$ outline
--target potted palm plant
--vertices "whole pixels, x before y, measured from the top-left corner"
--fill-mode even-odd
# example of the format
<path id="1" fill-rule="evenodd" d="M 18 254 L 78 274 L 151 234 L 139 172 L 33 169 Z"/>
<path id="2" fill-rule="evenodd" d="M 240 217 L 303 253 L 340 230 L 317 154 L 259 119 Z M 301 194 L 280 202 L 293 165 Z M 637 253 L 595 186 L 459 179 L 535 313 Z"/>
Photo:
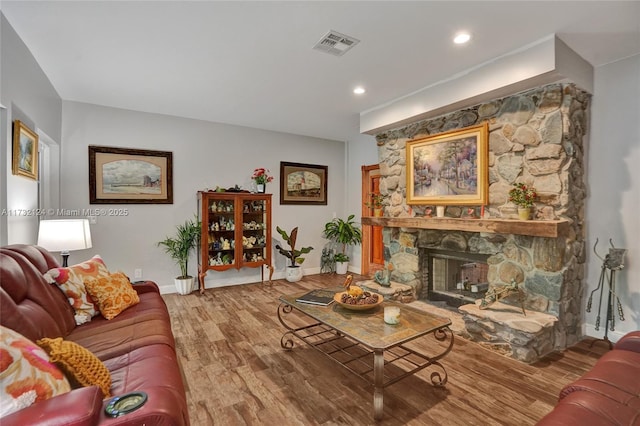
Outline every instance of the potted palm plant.
<path id="1" fill-rule="evenodd" d="M 290 249 L 286 249 L 279 245 L 274 246 L 279 252 L 279 253 L 291 260 L 291 265 L 286 267 L 286 277 L 287 281 L 294 282 L 299 281 L 303 276 L 301 267 L 300 266 L 304 261 L 303 254 L 308 254 L 314 247 L 304 247 L 299 250 L 295 248 L 298 230 L 298 227 L 293 228 L 290 234 L 289 234 L 278 226 L 276 228 L 278 233 L 282 236 L 283 240 L 289 244 Z"/>
<path id="2" fill-rule="evenodd" d="M 323 234 L 324 238 L 328 239 L 340 245 L 342 250 L 333 257 L 336 262 L 336 273 L 341 274 L 346 274 L 348 266 L 349 258 L 346 254 L 346 245 L 356 245 L 362 243 L 362 234 L 361 230 L 354 221 L 355 215 L 348 215 L 346 220 L 339 218 L 335 218 L 331 221 L 325 224 Z"/>
<path id="3" fill-rule="evenodd" d="M 165 251 L 178 265 L 180 269 L 180 275 L 174 280 L 178 293 L 182 295 L 189 294 L 193 289 L 194 278 L 188 274 L 188 261 L 192 250 L 196 248 L 199 242 L 201 231 L 201 224 L 196 218 L 193 220 L 186 220 L 185 223 L 181 224 L 176 227 L 176 235 L 172 237 L 168 237 L 156 244 L 160 246 L 164 247 Z"/>

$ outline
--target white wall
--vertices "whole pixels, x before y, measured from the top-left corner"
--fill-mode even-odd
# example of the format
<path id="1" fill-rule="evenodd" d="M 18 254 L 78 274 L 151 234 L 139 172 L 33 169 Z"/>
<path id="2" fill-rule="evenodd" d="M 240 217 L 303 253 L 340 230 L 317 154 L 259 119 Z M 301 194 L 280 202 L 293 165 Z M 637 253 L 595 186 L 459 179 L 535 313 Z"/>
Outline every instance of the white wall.
<path id="1" fill-rule="evenodd" d="M 7 110 L 1 110 L 0 153 L 2 164 L 0 168 L 0 209 L 4 214 L 0 215 L 0 244 L 27 243 L 36 243 L 38 218 L 18 213 L 33 211 L 38 207 L 37 182 L 28 178 L 13 175 L 11 167 L 12 155 L 12 124 L 14 120 L 21 120 L 31 129 L 39 133 L 43 132 L 47 134 L 51 143 L 59 142 L 61 133 L 61 99 L 40 67 L 22 41 L 2 14 L 0 14 L 0 28 L 1 64 L 0 75 L 1 93 L 0 102 Z"/>
<path id="2" fill-rule="evenodd" d="M 155 281 L 166 291 L 174 291 L 173 278 L 180 272 L 156 242 L 173 233 L 176 225 L 193 216 L 197 210 L 196 191 L 219 186 L 226 188 L 237 184 L 245 188 L 250 188 L 250 176 L 256 167 L 269 168 L 276 179 L 266 187 L 272 195 L 273 238 L 280 238 L 275 231 L 275 225 L 288 229 L 299 226 L 298 245 L 315 247 L 302 266 L 307 274 L 319 272 L 321 250 L 326 242 L 321 236 L 324 223 L 344 211 L 347 177 L 345 171 L 346 143 L 155 114 L 144 113 L 66 101 L 63 105 L 61 208 L 70 210 L 103 207 L 119 207 L 129 209 L 126 217 L 98 217 L 98 223 L 92 226 L 93 252 L 102 255 L 109 269 L 120 269 L 133 278 L 134 269 L 143 269 L 143 278 Z M 111 146 L 172 151 L 174 203 L 170 205 L 90 205 L 88 183 L 88 145 Z M 280 161 L 328 165 L 328 206 L 279 205 L 279 169 Z M 208 272 L 207 287 L 260 281 L 260 269 L 243 269 L 223 272 Z M 275 278 L 284 276 L 285 258 L 274 251 Z M 192 276 L 197 271 L 195 255 L 189 265 Z M 83 260 L 72 253 L 71 262 Z"/>
<path id="3" fill-rule="evenodd" d="M 624 310 L 625 321 L 621 322 L 616 309 L 615 332 L 608 331 L 608 337 L 614 341 L 627 332 L 640 329 L 640 126 L 640 54 L 630 58 L 600 67 L 595 69 L 595 87 L 592 106 L 591 136 L 587 154 L 588 195 L 586 209 L 587 239 L 587 267 L 585 305 L 592 290 L 596 289 L 600 277 L 602 261 L 593 254 L 593 245 L 599 238 L 598 251 L 603 257 L 608 251 L 610 238 L 616 247 L 626 248 L 625 268 L 615 273 L 616 291 Z M 585 334 L 602 339 L 605 331 L 606 305 L 606 292 L 601 313 L 600 329 L 595 331 L 595 322 L 598 311 L 599 290 L 594 296 L 591 313 L 585 313 Z"/>

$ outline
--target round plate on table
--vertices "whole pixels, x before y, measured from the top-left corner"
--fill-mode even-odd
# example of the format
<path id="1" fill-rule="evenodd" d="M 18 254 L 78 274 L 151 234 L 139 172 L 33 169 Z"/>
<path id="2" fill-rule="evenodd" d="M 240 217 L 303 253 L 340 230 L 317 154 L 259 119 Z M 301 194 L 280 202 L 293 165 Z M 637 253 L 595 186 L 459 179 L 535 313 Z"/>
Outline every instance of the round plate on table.
<path id="1" fill-rule="evenodd" d="M 353 310 L 368 310 L 376 307 L 383 303 L 384 299 L 382 295 L 378 294 L 378 301 L 374 304 L 365 304 L 353 305 L 341 302 L 341 297 L 345 292 L 339 292 L 334 295 L 334 301 L 342 307 L 346 309 Z M 377 293 L 370 292 L 372 295 Z"/>

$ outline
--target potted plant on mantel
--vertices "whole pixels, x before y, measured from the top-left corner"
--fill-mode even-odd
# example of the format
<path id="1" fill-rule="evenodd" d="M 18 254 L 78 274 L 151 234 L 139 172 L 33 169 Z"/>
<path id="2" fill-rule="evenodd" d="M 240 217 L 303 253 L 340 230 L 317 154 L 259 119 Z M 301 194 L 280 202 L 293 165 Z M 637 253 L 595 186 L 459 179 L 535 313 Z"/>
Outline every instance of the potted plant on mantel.
<path id="1" fill-rule="evenodd" d="M 159 246 L 163 246 L 166 252 L 178 265 L 180 269 L 180 276 L 176 277 L 174 281 L 179 294 L 184 295 L 191 293 L 194 287 L 194 277 L 188 274 L 188 262 L 191 251 L 196 248 L 199 242 L 201 231 L 201 225 L 197 218 L 194 220 L 186 220 L 184 224 L 176 226 L 176 235 L 173 237 L 168 237 L 156 244 Z"/>
<path id="2" fill-rule="evenodd" d="M 514 183 L 512 188 L 509 192 L 509 200 L 518 206 L 518 216 L 520 220 L 529 220 L 531 217 L 531 210 L 538 196 L 535 187 L 527 185 L 523 183 Z"/>
<path id="3" fill-rule="evenodd" d="M 370 208 L 373 209 L 374 217 L 381 217 L 382 215 L 383 202 L 384 198 L 381 194 L 377 193 L 370 193 L 370 201 L 366 202 L 365 205 Z"/>
<path id="4" fill-rule="evenodd" d="M 297 239 L 298 227 L 293 228 L 290 235 L 278 226 L 277 225 L 276 230 L 289 245 L 290 249 L 286 249 L 279 245 L 274 246 L 279 252 L 279 253 L 291 260 L 291 265 L 286 267 L 286 280 L 290 282 L 297 282 L 303 277 L 302 268 L 299 266 L 305 261 L 301 254 L 308 254 L 314 247 L 304 247 L 299 250 L 295 249 L 296 239 Z"/>
<path id="5" fill-rule="evenodd" d="M 333 257 L 336 262 L 336 273 L 341 274 L 346 274 L 348 267 L 349 258 L 346 254 L 346 245 L 356 245 L 362 243 L 362 234 L 361 230 L 354 221 L 355 215 L 348 215 L 348 217 L 346 221 L 340 218 L 335 218 L 326 224 L 323 233 L 323 237 L 341 245 L 342 250 Z"/>

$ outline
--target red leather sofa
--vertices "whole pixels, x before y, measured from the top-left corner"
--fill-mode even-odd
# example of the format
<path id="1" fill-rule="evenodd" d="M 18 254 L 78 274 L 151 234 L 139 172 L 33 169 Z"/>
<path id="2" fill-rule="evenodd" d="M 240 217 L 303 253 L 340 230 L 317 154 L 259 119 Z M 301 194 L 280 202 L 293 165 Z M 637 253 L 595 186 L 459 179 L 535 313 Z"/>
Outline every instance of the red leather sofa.
<path id="1" fill-rule="evenodd" d="M 77 343 L 94 353 L 108 368 L 112 379 L 111 394 L 117 396 L 136 391 L 144 391 L 148 396 L 146 403 L 137 410 L 116 418 L 108 417 L 104 412 L 108 401 L 97 386 L 78 388 L 30 406 L 2 418 L 0 422 L 2 426 L 21 425 L 152 425 L 189 426 L 189 419 L 184 387 L 175 349 L 175 344 L 167 308 L 155 283 L 148 281 L 133 285 L 141 301 L 109 321 L 100 315 L 93 318 L 90 322 L 77 326 L 74 317 L 74 311 L 63 294 L 55 285 L 47 283 L 43 276 L 46 271 L 59 265 L 55 257 L 39 246 L 13 245 L 0 248 L 0 324 L 14 330 L 33 341 L 46 337 L 53 338 L 60 337 Z"/>
<path id="2" fill-rule="evenodd" d="M 627 334 L 616 343 L 613 349 L 601 357 L 592 369 L 576 381 L 564 387 L 560 394 L 559 401 L 555 408 L 538 423 L 539 426 L 581 426 L 585 425 L 594 426 L 624 426 L 640 426 L 640 331 L 635 331 Z"/>

